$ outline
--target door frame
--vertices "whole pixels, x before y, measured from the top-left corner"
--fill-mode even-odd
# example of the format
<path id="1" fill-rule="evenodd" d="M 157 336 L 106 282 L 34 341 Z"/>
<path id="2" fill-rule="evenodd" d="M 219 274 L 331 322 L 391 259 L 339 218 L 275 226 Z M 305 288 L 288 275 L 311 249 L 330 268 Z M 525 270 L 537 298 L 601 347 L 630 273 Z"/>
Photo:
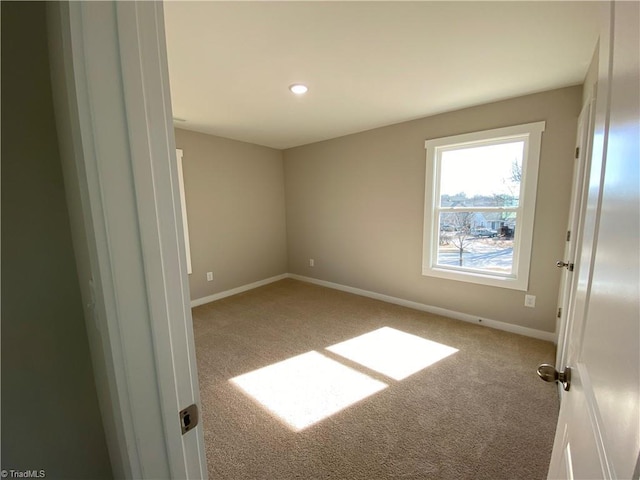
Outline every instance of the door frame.
<path id="1" fill-rule="evenodd" d="M 589 174 L 591 166 L 591 152 L 595 113 L 595 101 L 597 89 L 597 81 L 586 99 L 579 117 L 576 139 L 576 157 L 574 163 L 570 210 L 564 256 L 561 260 L 570 264 L 570 268 L 563 270 L 558 301 L 559 316 L 556 361 L 557 368 L 563 368 L 566 364 L 568 344 L 571 332 L 572 322 L 567 319 L 572 318 L 572 302 L 575 297 L 577 277 L 574 273 L 574 268 L 578 263 L 581 253 L 581 243 L 583 239 L 583 232 L 588 192 Z M 558 388 L 561 396 L 565 390 Z"/>
<path id="2" fill-rule="evenodd" d="M 591 107 L 589 127 L 586 137 L 586 148 L 585 153 L 588 160 L 583 172 L 584 176 L 582 198 L 579 216 L 579 243 L 574 251 L 575 267 L 572 277 L 569 305 L 559 326 L 556 360 L 556 368 L 564 369 L 569 351 L 572 330 L 576 328 L 575 319 L 582 319 L 586 318 L 591 287 L 593 266 L 597 244 L 601 199 L 601 191 L 604 179 L 607 146 L 609 130 L 611 62 L 613 41 L 613 3 L 607 3 L 600 8 L 601 15 L 600 32 L 595 50 L 598 58 L 597 78 L 590 96 Z M 565 392 L 559 384 L 558 390 L 561 400 Z M 576 311 L 576 303 L 582 306 Z M 582 328 L 581 320 L 576 327 Z"/>
<path id="3" fill-rule="evenodd" d="M 163 3 L 159 2 L 110 2 L 56 2 L 47 5 L 52 83 L 66 194 L 96 385 L 114 477 L 120 478 L 207 478 L 202 424 L 182 434 L 179 411 L 192 404 L 200 404 L 187 271 L 181 212 L 164 31 Z"/>

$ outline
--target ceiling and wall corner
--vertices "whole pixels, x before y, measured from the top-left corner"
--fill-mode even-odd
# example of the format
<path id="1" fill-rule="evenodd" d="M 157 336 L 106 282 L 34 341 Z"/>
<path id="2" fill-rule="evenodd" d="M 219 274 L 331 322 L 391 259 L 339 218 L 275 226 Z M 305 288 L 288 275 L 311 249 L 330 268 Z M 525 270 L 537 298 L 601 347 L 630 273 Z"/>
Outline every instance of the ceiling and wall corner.
<path id="1" fill-rule="evenodd" d="M 177 127 L 280 149 L 285 149 L 440 113 L 583 83 L 597 41 L 599 2 L 478 2 L 165 2 L 165 21 L 173 108 Z M 294 83 L 305 83 L 310 91 L 304 96 L 293 95 L 287 88 Z"/>
<path id="2" fill-rule="evenodd" d="M 184 173 L 186 204 L 188 215 L 193 272 L 189 277 L 191 300 L 204 298 L 216 293 L 258 281 L 287 272 L 284 171 L 281 151 L 265 147 L 175 128 L 176 145 L 184 151 Z M 213 280 L 207 281 L 206 272 L 212 272 Z"/>

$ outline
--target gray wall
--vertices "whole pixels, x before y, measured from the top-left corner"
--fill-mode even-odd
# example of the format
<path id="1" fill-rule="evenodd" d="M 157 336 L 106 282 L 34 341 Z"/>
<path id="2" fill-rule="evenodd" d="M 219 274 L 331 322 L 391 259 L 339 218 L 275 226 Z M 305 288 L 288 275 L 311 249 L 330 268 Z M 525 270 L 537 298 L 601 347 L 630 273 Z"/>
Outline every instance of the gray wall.
<path id="1" fill-rule="evenodd" d="M 191 300 L 201 298 L 287 272 L 287 253 L 285 219 L 284 176 L 282 152 L 274 149 L 185 130 L 175 129 L 177 148 L 183 149 L 183 170 L 193 272 L 190 277 Z M 213 272 L 213 282 L 208 282 L 205 276 L 208 271 Z"/>
<path id="2" fill-rule="evenodd" d="M 52 105 L 44 3 L 1 2 L 2 53 L 2 330 L 2 466 L 6 470 L 45 469 L 47 478 L 72 479 L 95 479 L 112 477 L 101 418 L 98 406 L 72 246 Z"/>
<path id="3" fill-rule="evenodd" d="M 548 332 L 555 331 L 560 270 L 555 267 L 556 260 L 562 257 L 566 233 L 577 121 L 581 105 L 582 87 L 575 86 L 452 112 L 381 128 L 284 151 L 287 219 L 288 266 L 290 272 L 389 295 L 430 305 Z M 424 140 L 535 121 L 546 120 L 542 143 L 529 292 L 537 296 L 536 309 L 524 308 L 524 292 L 426 277 L 421 275 L 425 170 Z M 309 258 L 315 259 L 315 267 L 309 267 Z"/>

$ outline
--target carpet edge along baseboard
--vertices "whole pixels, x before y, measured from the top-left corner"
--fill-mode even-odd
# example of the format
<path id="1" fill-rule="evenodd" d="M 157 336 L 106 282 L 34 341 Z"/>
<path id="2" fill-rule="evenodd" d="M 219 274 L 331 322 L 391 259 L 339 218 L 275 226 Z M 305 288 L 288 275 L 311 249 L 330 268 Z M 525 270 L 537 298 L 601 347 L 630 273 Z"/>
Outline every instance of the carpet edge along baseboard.
<path id="1" fill-rule="evenodd" d="M 192 300 L 190 304 L 192 308 L 199 306 L 288 278 L 334 289 L 398 305 L 483 326 L 555 343 L 557 338 L 555 333 L 530 328 L 455 311 L 425 304 L 345 285 L 295 274 L 285 273 L 211 295 L 197 299 Z"/>

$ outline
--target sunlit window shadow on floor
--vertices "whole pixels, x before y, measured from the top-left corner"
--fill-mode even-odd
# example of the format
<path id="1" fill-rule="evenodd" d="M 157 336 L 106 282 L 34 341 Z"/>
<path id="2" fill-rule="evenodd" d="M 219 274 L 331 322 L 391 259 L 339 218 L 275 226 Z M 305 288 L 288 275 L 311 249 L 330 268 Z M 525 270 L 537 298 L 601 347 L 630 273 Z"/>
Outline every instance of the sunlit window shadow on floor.
<path id="1" fill-rule="evenodd" d="M 326 348 L 332 352 L 396 380 L 401 380 L 459 351 L 452 347 L 388 327 L 384 327 Z"/>
<path id="2" fill-rule="evenodd" d="M 356 371 L 315 351 L 311 351 L 231 379 L 230 381 L 293 429 L 295 431 L 300 431 L 387 387 L 388 385 Z"/>
<path id="3" fill-rule="evenodd" d="M 311 351 L 230 379 L 232 383 L 295 431 L 300 431 L 388 387 L 386 384 L 315 351 Z M 327 350 L 386 376 L 399 381 L 457 352 L 457 349 L 388 327 L 384 327 L 332 346 Z"/>

